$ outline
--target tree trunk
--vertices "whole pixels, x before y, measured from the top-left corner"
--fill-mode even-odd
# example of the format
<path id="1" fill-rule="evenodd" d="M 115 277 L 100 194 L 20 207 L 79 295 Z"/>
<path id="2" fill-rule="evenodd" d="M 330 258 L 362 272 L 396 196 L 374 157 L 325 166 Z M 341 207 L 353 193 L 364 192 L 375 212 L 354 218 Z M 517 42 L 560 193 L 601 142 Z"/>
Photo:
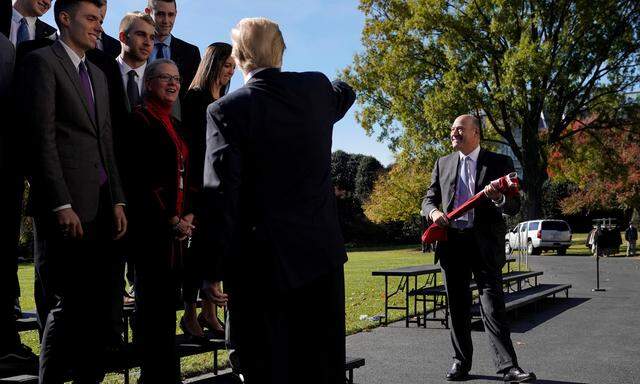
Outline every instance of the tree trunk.
<path id="1" fill-rule="evenodd" d="M 522 148 L 522 156 L 521 163 L 523 170 L 523 183 L 524 197 L 521 210 L 522 216 L 522 220 L 531 220 L 543 218 L 543 211 L 542 207 L 543 197 L 543 185 L 548 178 L 546 157 L 542 153 L 541 145 L 539 138 L 538 125 L 536 120 L 534 124 L 523 127 Z"/>

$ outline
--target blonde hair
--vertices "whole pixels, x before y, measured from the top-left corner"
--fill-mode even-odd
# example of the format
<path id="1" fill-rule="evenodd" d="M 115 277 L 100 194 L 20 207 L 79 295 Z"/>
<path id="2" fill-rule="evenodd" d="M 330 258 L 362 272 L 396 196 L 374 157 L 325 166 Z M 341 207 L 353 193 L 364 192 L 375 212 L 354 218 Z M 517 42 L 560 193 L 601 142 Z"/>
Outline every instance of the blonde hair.
<path id="1" fill-rule="evenodd" d="M 149 24 L 155 28 L 155 23 L 152 17 L 148 14 L 137 11 L 135 12 L 130 12 L 125 15 L 121 21 L 119 28 L 119 32 L 123 32 L 128 35 L 133 25 L 136 20 L 141 20 Z"/>
<path id="2" fill-rule="evenodd" d="M 282 34 L 277 23 L 265 18 L 244 18 L 232 29 L 231 34 L 232 43 L 233 43 L 232 55 L 238 66 L 245 72 L 260 68 L 280 68 L 282 64 L 283 53 L 286 48 Z"/>

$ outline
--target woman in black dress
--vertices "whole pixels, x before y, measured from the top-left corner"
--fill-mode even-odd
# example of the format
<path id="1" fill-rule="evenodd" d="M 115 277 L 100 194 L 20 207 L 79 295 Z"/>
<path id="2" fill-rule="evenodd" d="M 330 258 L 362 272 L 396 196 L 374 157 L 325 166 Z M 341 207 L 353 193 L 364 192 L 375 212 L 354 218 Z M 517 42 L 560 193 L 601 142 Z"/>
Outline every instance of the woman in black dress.
<path id="1" fill-rule="evenodd" d="M 202 285 L 203 279 L 198 261 L 202 257 L 217 257 L 221 251 L 222 218 L 219 214 L 221 200 L 215 191 L 209 191 L 205 202 L 203 187 L 204 160 L 206 145 L 206 110 L 209 105 L 226 94 L 230 81 L 235 69 L 235 63 L 231 56 L 232 46 L 226 43 L 217 42 L 209 45 L 182 104 L 182 113 L 184 126 L 190 137 L 189 146 L 191 155 L 190 168 L 192 177 L 191 186 L 193 193 L 193 205 L 197 218 L 202 217 L 214 218 L 208 222 L 197 223 L 199 229 L 194 235 L 188 257 L 185 260 L 185 275 L 183 283 L 184 315 L 179 324 L 185 335 L 191 336 L 196 342 L 206 340 L 204 329 L 209 329 L 215 338 L 224 338 L 224 329 L 217 318 L 215 304 L 202 297 L 202 312 L 196 317 L 196 302 L 199 289 Z M 201 214 L 205 209 L 209 211 L 207 215 Z"/>

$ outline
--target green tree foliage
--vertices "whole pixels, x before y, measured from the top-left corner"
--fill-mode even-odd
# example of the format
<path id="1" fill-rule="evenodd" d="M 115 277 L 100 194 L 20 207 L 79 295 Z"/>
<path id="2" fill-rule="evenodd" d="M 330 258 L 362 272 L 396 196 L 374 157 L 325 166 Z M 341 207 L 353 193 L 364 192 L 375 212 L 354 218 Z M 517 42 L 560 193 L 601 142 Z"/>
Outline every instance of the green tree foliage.
<path id="1" fill-rule="evenodd" d="M 367 132 L 389 143 L 399 154 L 399 162 L 422 162 L 449 147 L 446 138 L 450 124 L 458 114 L 471 113 L 486 116 L 488 132 L 485 138 L 494 138 L 510 147 L 523 168 L 526 217 L 539 217 L 542 213 L 542 185 L 547 179 L 548 155 L 550 147 L 580 132 L 619 127 L 624 103 L 621 94 L 637 83 L 640 46 L 640 3 L 636 0 L 529 0 L 515 1 L 493 0 L 361 0 L 360 8 L 366 16 L 363 38 L 364 51 L 354 57 L 353 65 L 344 70 L 344 77 L 357 89 L 359 106 L 357 117 Z M 576 130 L 567 129 L 571 122 L 580 121 L 585 115 L 596 116 Z M 540 132 L 540 119 L 544 112 L 547 128 Z"/>
<path id="2" fill-rule="evenodd" d="M 369 156 L 366 156 L 361 158 L 357 168 L 355 180 L 355 197 L 363 204 L 369 199 L 375 183 L 381 171 L 384 169 L 381 163 L 373 157 Z"/>
<path id="3" fill-rule="evenodd" d="M 376 223 L 401 222 L 408 222 L 415 221 L 419 218 L 422 199 L 429 184 L 431 174 L 431 170 L 416 163 L 411 164 L 393 166 L 390 171 L 378 178 L 370 198 L 364 207 L 365 215 L 372 221 Z"/>

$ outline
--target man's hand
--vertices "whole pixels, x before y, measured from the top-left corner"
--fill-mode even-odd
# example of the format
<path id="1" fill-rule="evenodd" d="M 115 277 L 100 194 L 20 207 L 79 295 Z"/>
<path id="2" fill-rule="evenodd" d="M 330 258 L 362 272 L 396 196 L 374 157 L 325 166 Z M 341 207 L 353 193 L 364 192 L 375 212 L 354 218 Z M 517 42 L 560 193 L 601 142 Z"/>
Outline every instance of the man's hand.
<path id="1" fill-rule="evenodd" d="M 205 281 L 203 284 L 202 290 L 208 300 L 220 306 L 226 306 L 228 299 L 228 295 L 222 292 L 221 283 L 220 281 L 215 282 Z"/>
<path id="2" fill-rule="evenodd" d="M 446 215 L 442 212 L 438 210 L 434 210 L 430 215 L 433 222 L 440 227 L 448 227 L 449 225 L 449 221 Z"/>
<path id="3" fill-rule="evenodd" d="M 118 240 L 122 238 L 125 234 L 128 226 L 128 222 L 122 205 L 114 205 L 114 221 L 116 233 L 114 236 L 114 240 Z"/>
<path id="4" fill-rule="evenodd" d="M 489 198 L 494 201 L 500 201 L 502 198 L 503 194 L 496 189 L 490 182 L 483 190 L 484 194 Z"/>
<path id="5" fill-rule="evenodd" d="M 72 208 L 65 208 L 56 212 L 57 220 L 58 224 L 63 236 L 68 239 L 81 239 L 83 236 L 83 231 L 81 222 L 79 218 L 75 212 Z"/>

